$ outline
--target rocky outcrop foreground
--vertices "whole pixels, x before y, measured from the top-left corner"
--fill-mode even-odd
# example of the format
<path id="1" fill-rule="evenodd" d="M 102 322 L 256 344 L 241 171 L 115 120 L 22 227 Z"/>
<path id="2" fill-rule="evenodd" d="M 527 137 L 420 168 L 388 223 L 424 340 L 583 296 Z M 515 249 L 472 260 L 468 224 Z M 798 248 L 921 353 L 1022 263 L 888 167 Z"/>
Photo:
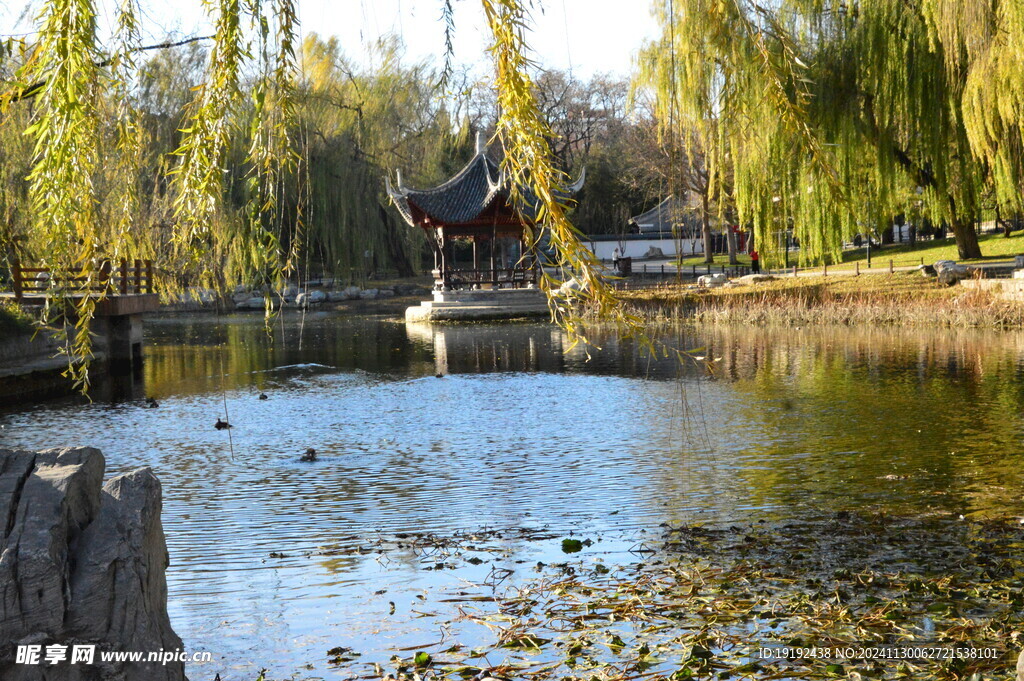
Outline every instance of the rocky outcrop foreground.
<path id="1" fill-rule="evenodd" d="M 169 559 L 161 523 L 161 485 L 148 467 L 116 477 L 103 486 L 104 460 L 99 449 L 79 448 L 36 452 L 0 450 L 0 679 L 7 681 L 185 681 L 183 663 L 103 662 L 100 655 L 108 651 L 179 651 L 183 645 L 168 621 L 165 571 Z M 39 661 L 31 665 L 17 659 L 18 646 L 40 646 Z M 71 662 L 75 646 L 95 646 L 93 663 Z M 50 665 L 45 658 L 48 652 L 60 656 L 60 646 L 66 646 L 66 659 Z"/>

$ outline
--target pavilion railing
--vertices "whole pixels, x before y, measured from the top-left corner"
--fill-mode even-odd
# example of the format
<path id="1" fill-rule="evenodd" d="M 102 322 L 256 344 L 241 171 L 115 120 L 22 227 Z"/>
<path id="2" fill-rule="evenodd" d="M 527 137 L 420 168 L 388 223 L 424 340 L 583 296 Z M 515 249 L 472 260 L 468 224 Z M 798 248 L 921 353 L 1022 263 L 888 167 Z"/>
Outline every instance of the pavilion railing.
<path id="1" fill-rule="evenodd" d="M 12 264 L 11 271 L 14 297 L 19 300 L 26 296 L 43 296 L 55 288 L 61 288 L 71 295 L 85 295 L 97 293 L 116 295 L 150 294 L 154 292 L 154 272 L 152 260 L 133 260 L 121 259 L 116 263 L 108 259 L 97 261 L 94 266 L 71 268 L 55 274 L 49 267 L 25 267 L 16 261 Z"/>
<path id="2" fill-rule="evenodd" d="M 488 284 L 498 287 L 520 288 L 532 284 L 536 284 L 538 279 L 538 271 L 534 268 L 482 268 L 480 269 L 463 269 L 451 270 L 445 273 L 447 280 L 446 285 L 456 287 Z"/>

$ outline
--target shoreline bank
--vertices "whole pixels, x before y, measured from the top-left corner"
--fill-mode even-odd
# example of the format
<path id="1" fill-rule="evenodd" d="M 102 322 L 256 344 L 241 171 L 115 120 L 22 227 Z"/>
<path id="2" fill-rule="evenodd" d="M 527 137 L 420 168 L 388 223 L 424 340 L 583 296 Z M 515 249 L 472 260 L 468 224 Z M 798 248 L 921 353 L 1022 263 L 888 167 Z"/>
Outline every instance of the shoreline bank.
<path id="1" fill-rule="evenodd" d="M 995 290 L 963 286 L 941 287 L 932 279 L 910 272 L 904 273 L 853 276 L 781 277 L 758 283 L 735 283 L 714 289 L 676 283 L 619 292 L 624 304 L 647 323 L 678 321 L 706 324 L 724 324 L 796 326 L 811 325 L 865 325 L 1009 329 L 1024 328 L 1024 304 L 1001 297 Z"/>

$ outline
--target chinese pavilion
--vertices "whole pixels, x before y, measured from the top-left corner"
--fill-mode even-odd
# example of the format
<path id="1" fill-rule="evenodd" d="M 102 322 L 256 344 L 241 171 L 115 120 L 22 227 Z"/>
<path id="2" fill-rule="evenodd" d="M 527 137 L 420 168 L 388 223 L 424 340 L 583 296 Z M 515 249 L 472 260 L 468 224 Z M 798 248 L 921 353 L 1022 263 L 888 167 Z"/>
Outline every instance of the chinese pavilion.
<path id="1" fill-rule="evenodd" d="M 529 247 L 524 238 L 528 224 L 532 227 L 536 201 L 527 196 L 519 210 L 512 204 L 507 180 L 497 164 L 490 159 L 478 136 L 476 155 L 456 175 L 437 187 L 421 190 L 404 187 L 399 174 L 397 187 L 387 181 L 387 191 L 408 225 L 423 229 L 433 252 L 435 289 L 444 290 L 471 288 L 520 288 L 534 285 L 538 279 L 540 264 L 536 249 Z M 458 263 L 456 241 L 472 243 L 472 262 Z M 583 185 L 585 172 L 569 189 L 573 197 Z M 469 261 L 468 253 L 462 259 Z"/>

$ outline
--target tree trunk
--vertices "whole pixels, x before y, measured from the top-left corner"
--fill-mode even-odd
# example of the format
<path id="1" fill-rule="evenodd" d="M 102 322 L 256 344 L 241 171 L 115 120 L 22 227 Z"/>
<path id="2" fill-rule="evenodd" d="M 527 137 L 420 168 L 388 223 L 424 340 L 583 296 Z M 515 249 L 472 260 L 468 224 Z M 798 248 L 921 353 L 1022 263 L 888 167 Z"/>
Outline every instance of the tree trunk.
<path id="1" fill-rule="evenodd" d="M 709 204 L 706 190 L 702 197 L 701 226 L 702 237 L 704 244 L 704 261 L 707 265 L 713 263 L 714 258 L 713 254 L 710 222 L 709 217 Z"/>
<path id="2" fill-rule="evenodd" d="M 952 228 L 957 244 L 959 259 L 977 259 L 982 257 L 982 255 L 975 231 L 973 221 L 957 216 L 952 222 Z"/>
<path id="3" fill-rule="evenodd" d="M 1011 237 L 1012 227 L 1010 222 L 1002 220 L 998 203 L 995 205 L 995 219 L 997 227 L 1001 225 L 1003 229 L 1003 236 L 1007 238 Z"/>
<path id="4" fill-rule="evenodd" d="M 737 236 L 735 231 L 729 225 L 726 232 L 729 261 L 729 265 L 738 265 L 739 263 L 737 256 Z"/>
<path id="5" fill-rule="evenodd" d="M 957 245 L 959 259 L 977 259 L 982 257 L 975 230 L 973 216 L 969 218 L 958 213 L 957 203 L 951 194 L 947 198 L 951 216 L 951 225 Z"/>

